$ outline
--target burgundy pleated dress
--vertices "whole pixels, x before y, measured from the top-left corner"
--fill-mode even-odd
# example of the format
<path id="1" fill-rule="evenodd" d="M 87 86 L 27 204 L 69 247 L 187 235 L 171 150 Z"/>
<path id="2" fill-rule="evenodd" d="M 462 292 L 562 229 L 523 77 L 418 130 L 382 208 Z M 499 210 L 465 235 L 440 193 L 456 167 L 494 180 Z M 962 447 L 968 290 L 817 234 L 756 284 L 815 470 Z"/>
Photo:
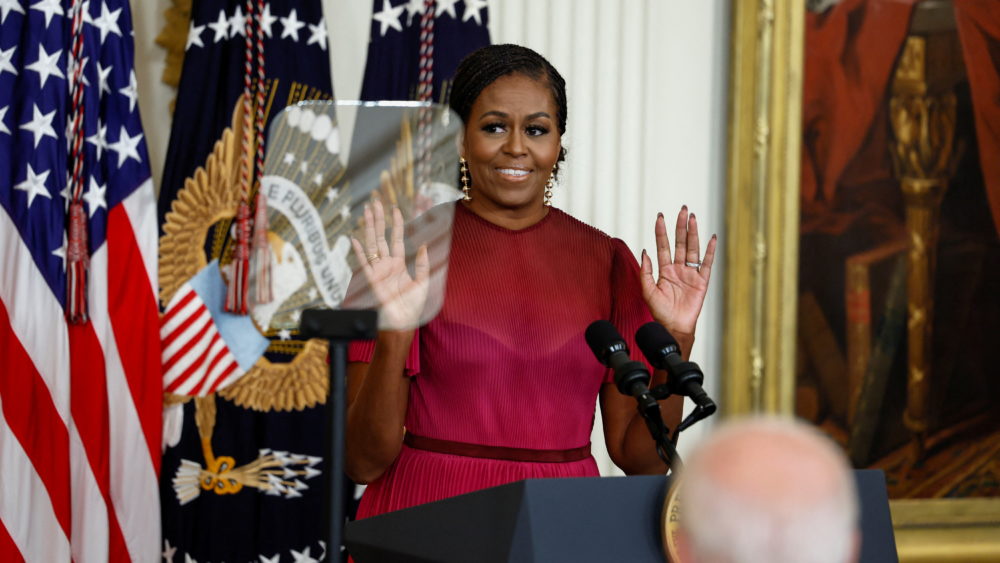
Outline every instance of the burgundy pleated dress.
<path id="1" fill-rule="evenodd" d="M 436 319 L 419 329 L 405 369 L 412 378 L 405 421 L 407 432 L 429 438 L 469 444 L 538 450 L 568 450 L 588 445 L 594 418 L 595 403 L 602 384 L 612 382 L 609 372 L 596 360 L 583 335 L 591 321 L 609 319 L 624 336 L 635 359 L 641 358 L 633 339 L 636 329 L 651 318 L 641 294 L 638 263 L 626 245 L 554 208 L 537 224 L 516 232 L 493 224 L 455 203 L 452 243 L 444 304 Z M 569 462 L 524 462 L 439 453 L 404 445 L 398 457 L 382 476 L 368 485 L 359 506 L 359 519 L 526 478 L 597 476 L 599 471 L 592 456 Z M 352 344 L 348 361 L 370 361 L 374 342 Z"/>

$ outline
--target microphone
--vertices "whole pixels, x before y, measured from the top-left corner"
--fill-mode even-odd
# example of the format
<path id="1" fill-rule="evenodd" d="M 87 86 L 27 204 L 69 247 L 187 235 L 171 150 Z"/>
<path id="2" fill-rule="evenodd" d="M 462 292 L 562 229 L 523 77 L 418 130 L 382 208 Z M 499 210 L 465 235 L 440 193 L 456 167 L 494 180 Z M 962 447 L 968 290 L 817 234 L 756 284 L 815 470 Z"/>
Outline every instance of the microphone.
<path id="1" fill-rule="evenodd" d="M 659 404 L 655 395 L 649 388 L 650 374 L 646 366 L 641 362 L 631 360 L 627 346 L 620 334 L 610 322 L 603 320 L 598 320 L 589 325 L 585 333 L 587 343 L 599 361 L 613 370 L 615 383 L 619 391 L 636 399 L 638 409 L 656 445 L 657 455 L 675 471 L 680 469 L 681 461 L 669 435 L 669 429 L 664 425 Z"/>
<path id="2" fill-rule="evenodd" d="M 635 397 L 641 401 L 644 394 L 648 394 L 648 386 L 650 379 L 649 371 L 643 363 L 631 360 L 628 348 L 622 337 L 610 322 L 603 320 L 598 320 L 589 325 L 585 333 L 585 338 L 590 348 L 601 363 L 613 370 L 615 383 L 619 391 L 623 394 Z M 653 405 L 658 406 L 653 398 Z"/>
<path id="3" fill-rule="evenodd" d="M 702 412 L 700 418 L 713 414 L 717 408 L 715 404 L 708 396 L 702 387 L 704 376 L 697 364 L 683 360 L 679 352 L 679 346 L 676 340 L 662 325 L 654 321 L 643 325 L 636 333 L 636 341 L 644 355 L 654 368 L 663 369 L 668 373 L 667 385 L 671 393 L 690 397 Z"/>

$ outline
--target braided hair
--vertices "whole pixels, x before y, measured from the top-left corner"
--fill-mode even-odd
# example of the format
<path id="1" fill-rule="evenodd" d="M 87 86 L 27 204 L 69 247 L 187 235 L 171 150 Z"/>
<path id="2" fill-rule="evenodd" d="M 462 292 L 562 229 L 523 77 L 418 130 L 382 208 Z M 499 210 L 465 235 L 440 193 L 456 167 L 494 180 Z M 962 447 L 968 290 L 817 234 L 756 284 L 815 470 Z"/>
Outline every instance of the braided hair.
<path id="1" fill-rule="evenodd" d="M 565 85 L 565 81 L 556 69 L 546 59 L 536 52 L 526 47 L 511 44 L 487 45 L 471 53 L 462 60 L 457 69 L 452 82 L 449 99 L 449 107 L 462 118 L 463 123 L 467 123 L 474 103 L 484 89 L 501 77 L 514 74 L 520 74 L 535 80 L 542 81 L 548 86 L 557 109 L 556 121 L 560 135 L 565 133 L 568 112 Z M 566 148 L 561 146 L 554 175 L 558 173 L 558 163 L 565 160 Z"/>

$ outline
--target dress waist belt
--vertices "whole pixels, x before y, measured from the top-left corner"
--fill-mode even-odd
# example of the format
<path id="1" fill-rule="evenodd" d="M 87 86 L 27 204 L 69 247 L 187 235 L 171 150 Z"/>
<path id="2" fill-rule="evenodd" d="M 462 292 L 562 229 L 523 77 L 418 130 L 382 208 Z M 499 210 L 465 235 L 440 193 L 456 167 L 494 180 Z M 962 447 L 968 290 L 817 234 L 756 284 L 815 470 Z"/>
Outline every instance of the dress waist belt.
<path id="1" fill-rule="evenodd" d="M 587 458 L 590 454 L 590 443 L 580 447 L 566 450 L 544 450 L 490 446 L 430 438 L 417 435 L 407 432 L 404 437 L 404 444 L 412 448 L 434 452 L 461 456 L 511 461 L 552 463 L 580 461 Z"/>

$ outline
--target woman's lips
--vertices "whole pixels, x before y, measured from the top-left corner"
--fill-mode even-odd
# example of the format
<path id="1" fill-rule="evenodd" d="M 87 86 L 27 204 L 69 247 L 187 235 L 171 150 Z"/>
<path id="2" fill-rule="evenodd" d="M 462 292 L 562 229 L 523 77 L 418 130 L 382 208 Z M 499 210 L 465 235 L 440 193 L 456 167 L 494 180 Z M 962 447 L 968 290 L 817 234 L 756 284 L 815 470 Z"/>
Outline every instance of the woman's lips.
<path id="1" fill-rule="evenodd" d="M 529 170 L 514 168 L 495 168 L 496 172 L 507 180 L 514 181 L 520 181 L 524 180 L 529 176 L 530 172 Z"/>

